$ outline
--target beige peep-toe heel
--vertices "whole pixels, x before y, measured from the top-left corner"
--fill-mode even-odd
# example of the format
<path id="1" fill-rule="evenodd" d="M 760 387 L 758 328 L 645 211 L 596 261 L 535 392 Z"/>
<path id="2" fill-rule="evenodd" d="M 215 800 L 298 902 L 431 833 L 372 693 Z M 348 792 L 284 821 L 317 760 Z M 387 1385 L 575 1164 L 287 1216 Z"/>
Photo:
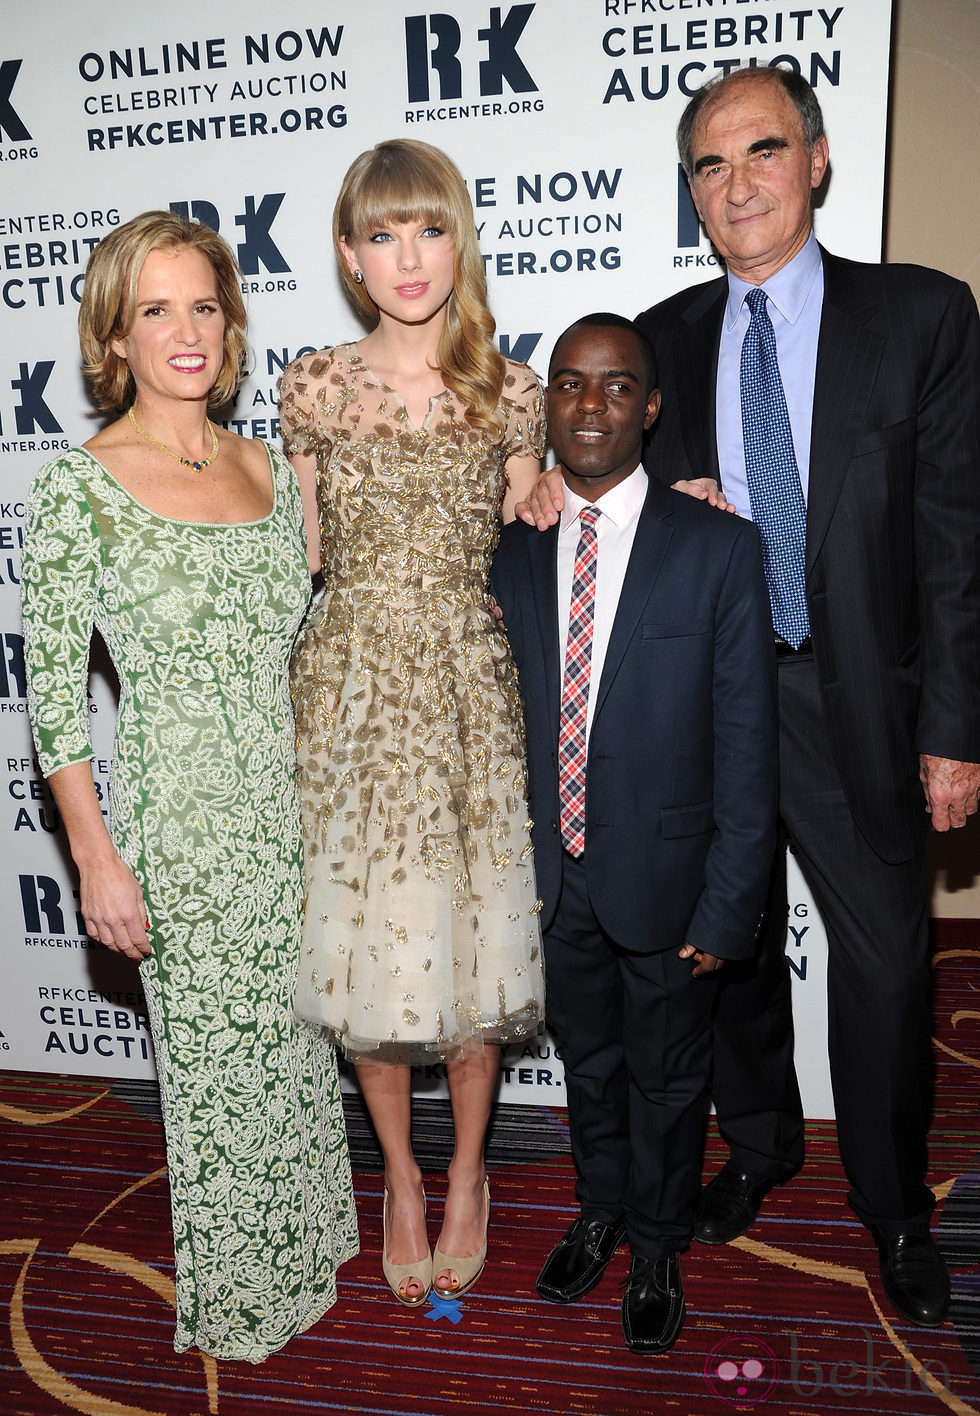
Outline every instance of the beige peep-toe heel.
<path id="1" fill-rule="evenodd" d="M 457 1283 L 447 1288 L 433 1282 L 433 1291 L 442 1299 L 458 1298 L 471 1289 L 480 1277 L 486 1262 L 487 1252 L 487 1236 L 490 1214 L 490 1193 L 488 1179 L 484 1184 L 485 1220 L 483 1242 L 477 1253 L 471 1256 L 454 1256 L 445 1253 L 437 1246 L 433 1256 L 432 1271 L 435 1276 L 446 1270 L 456 1273 Z"/>
<path id="2" fill-rule="evenodd" d="M 415 1308 L 424 1303 L 432 1287 L 433 1261 L 431 1250 L 427 1249 L 426 1255 L 422 1258 L 408 1263 L 398 1263 L 390 1262 L 387 1257 L 387 1221 L 388 1193 L 385 1187 L 383 1201 L 383 1240 L 382 1265 L 384 1276 L 391 1290 L 400 1303 L 409 1308 Z M 407 1295 L 400 1290 L 400 1285 L 407 1279 L 412 1279 L 422 1285 L 423 1293 L 416 1295 Z M 423 1205 L 425 1208 L 425 1197 L 423 1191 Z"/>

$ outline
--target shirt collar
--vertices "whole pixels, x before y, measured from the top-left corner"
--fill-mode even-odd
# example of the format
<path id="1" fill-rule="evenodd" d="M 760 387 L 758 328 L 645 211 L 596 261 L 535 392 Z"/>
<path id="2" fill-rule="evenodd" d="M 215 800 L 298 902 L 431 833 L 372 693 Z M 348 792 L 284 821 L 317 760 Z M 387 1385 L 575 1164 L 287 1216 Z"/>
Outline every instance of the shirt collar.
<path id="1" fill-rule="evenodd" d="M 789 324 L 795 324 L 802 313 L 822 265 L 822 259 L 815 235 L 812 229 L 806 243 L 794 257 L 762 284 L 770 301 Z M 728 274 L 729 292 L 726 306 L 725 327 L 730 331 L 739 319 L 747 293 L 756 287 L 744 281 L 729 269 Z"/>
<path id="2" fill-rule="evenodd" d="M 618 529 L 624 528 L 639 513 L 646 496 L 648 485 L 647 475 L 642 466 L 638 466 L 627 478 L 602 495 L 598 502 L 592 504 L 598 505 L 602 513 L 601 523 L 606 518 Z M 564 533 L 573 527 L 577 530 L 581 508 L 591 504 L 566 485 L 564 489 L 564 504 L 560 518 L 560 531 Z"/>

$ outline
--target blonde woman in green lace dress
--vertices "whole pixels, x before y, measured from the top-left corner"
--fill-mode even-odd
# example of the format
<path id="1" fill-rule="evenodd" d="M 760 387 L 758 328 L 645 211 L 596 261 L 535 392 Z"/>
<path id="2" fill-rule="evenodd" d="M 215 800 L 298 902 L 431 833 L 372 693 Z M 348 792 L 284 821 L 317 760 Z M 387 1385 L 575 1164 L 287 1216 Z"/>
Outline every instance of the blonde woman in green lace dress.
<path id="1" fill-rule="evenodd" d="M 141 963 L 164 1107 L 176 1259 L 177 1351 L 193 1346 L 218 1358 L 260 1361 L 317 1320 L 336 1298 L 335 1270 L 358 1246 L 335 1056 L 319 1029 L 295 1020 L 292 1002 L 299 948 L 302 861 L 286 666 L 310 591 L 297 479 L 278 451 L 214 427 L 207 409 L 227 402 L 240 376 L 246 346 L 239 270 L 227 245 L 208 228 L 154 211 L 125 224 L 100 243 L 89 262 L 80 317 L 83 358 L 99 406 L 127 413 L 41 470 L 30 492 L 23 570 L 23 599 L 31 714 L 39 759 L 59 806 L 80 878 L 82 915 L 92 939 Z M 107 644 L 121 683 L 108 830 L 94 789 L 85 697 L 89 642 L 94 624 Z"/>

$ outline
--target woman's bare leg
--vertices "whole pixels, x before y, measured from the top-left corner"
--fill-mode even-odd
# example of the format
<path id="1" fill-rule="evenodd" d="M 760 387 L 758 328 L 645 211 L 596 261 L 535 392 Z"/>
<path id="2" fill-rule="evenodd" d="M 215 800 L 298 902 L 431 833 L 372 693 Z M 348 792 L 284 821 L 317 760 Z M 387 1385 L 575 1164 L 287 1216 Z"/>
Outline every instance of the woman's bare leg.
<path id="1" fill-rule="evenodd" d="M 357 1075 L 381 1148 L 384 1161 L 384 1182 L 388 1195 L 387 1226 L 387 1259 L 393 1263 L 407 1263 L 425 1258 L 429 1251 L 425 1222 L 421 1172 L 411 1149 L 411 1076 L 409 1067 L 382 1063 L 362 1063 L 357 1065 Z M 403 1279 L 399 1287 L 404 1296 L 410 1298 L 421 1296 L 425 1286 L 414 1278 Z"/>
<path id="2" fill-rule="evenodd" d="M 486 1179 L 484 1148 L 490 1113 L 499 1078 L 499 1045 L 489 1044 L 480 1052 L 447 1064 L 447 1068 L 455 1131 L 454 1153 L 448 1169 L 448 1185 L 442 1231 L 437 1245 L 443 1254 L 464 1257 L 477 1254 L 483 1244 L 486 1218 L 484 1187 Z M 451 1282 L 447 1271 L 434 1274 L 434 1283 L 447 1288 Z"/>

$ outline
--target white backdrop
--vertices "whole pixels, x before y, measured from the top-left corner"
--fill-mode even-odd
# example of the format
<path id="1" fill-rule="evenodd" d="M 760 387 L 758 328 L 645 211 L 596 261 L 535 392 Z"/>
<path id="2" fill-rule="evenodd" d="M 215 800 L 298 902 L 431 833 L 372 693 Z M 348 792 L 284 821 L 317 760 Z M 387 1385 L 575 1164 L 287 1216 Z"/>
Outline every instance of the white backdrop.
<path id="1" fill-rule="evenodd" d="M 0 738 L 6 770 L 0 877 L 7 902 L 0 1018 L 0 1067 L 127 1076 L 152 1076 L 153 1062 L 135 968 L 87 941 L 77 913 L 77 887 L 33 753 L 26 714 L 18 587 L 25 491 L 37 466 L 98 427 L 79 374 L 75 323 L 85 261 L 100 234 L 146 208 L 169 206 L 216 226 L 237 250 L 245 274 L 255 366 L 238 399 L 231 425 L 246 435 L 276 438 L 276 378 L 289 358 L 362 332 L 340 293 L 330 248 L 330 216 L 340 178 L 355 154 L 388 135 L 412 135 L 445 148 L 461 166 L 474 199 L 502 349 L 544 372 L 552 343 L 571 318 L 601 308 L 630 315 L 686 284 L 718 273 L 677 171 L 673 131 L 687 97 L 705 77 L 732 66 L 793 64 L 814 84 L 824 108 L 834 161 L 817 229 L 830 248 L 863 260 L 880 258 L 890 0 L 845 0 L 822 9 L 803 9 L 778 0 L 551 0 L 495 5 L 479 0 L 446 0 L 430 12 L 406 1 L 178 0 L 145 12 L 124 0 L 34 0 L 6 10 L 0 44 L 0 307 Z M 804 886 L 792 873 L 789 948 L 798 996 L 798 1056 L 807 1114 L 832 1115 L 825 1054 L 825 940 Z M 562 1070 L 547 1037 L 506 1057 L 502 1099 L 562 1102 Z M 113 700 L 107 676 L 95 669 L 90 702 L 99 788 L 107 794 Z"/>

